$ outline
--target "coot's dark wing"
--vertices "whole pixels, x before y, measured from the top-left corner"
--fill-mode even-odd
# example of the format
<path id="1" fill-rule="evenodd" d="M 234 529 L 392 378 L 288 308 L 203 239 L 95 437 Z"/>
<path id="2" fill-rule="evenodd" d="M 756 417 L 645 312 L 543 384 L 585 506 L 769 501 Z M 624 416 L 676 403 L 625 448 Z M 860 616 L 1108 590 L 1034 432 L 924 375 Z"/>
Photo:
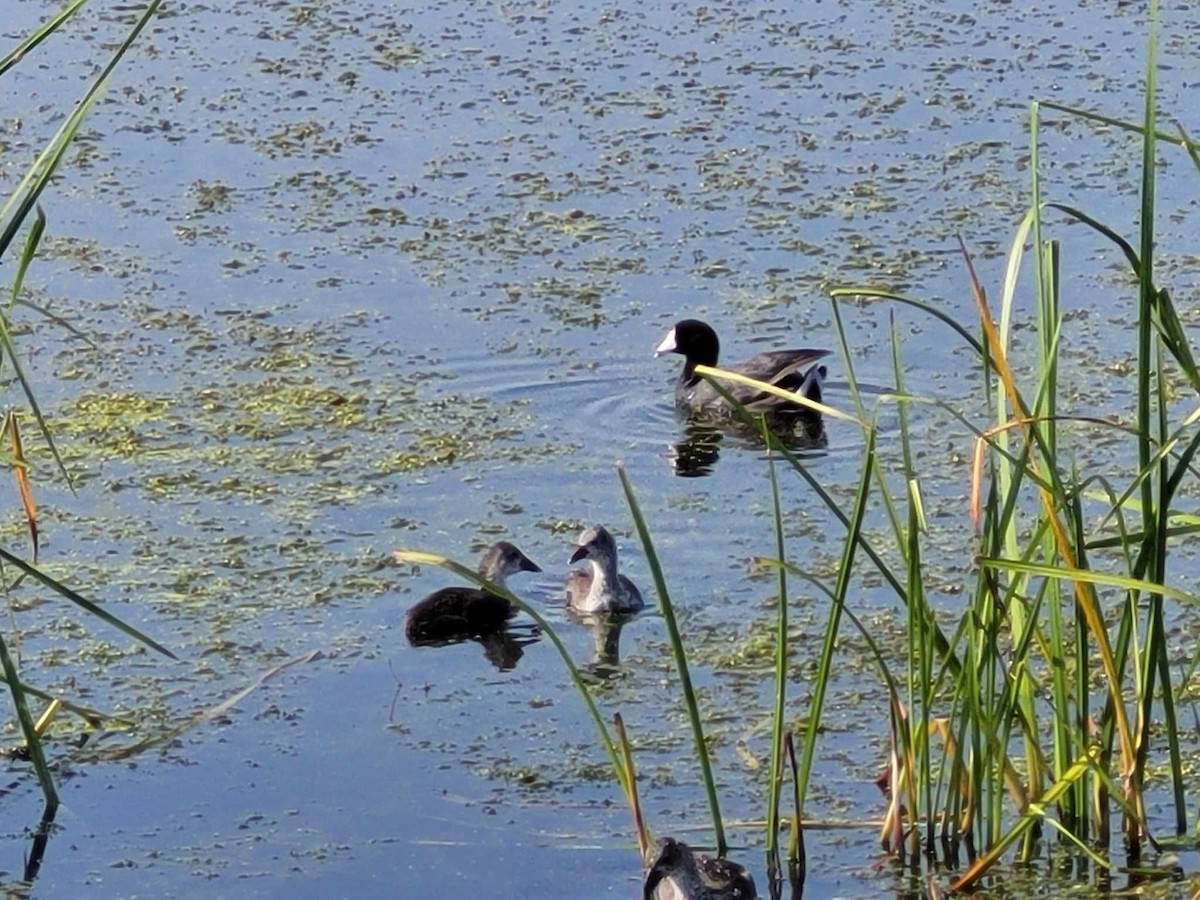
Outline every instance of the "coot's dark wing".
<path id="1" fill-rule="evenodd" d="M 817 360 L 829 355 L 829 350 L 807 348 L 764 352 L 730 368 L 730 370 L 793 392 L 802 385 L 805 374 L 804 369 Z M 789 402 L 772 394 L 744 385 L 729 384 L 724 386 L 744 406 L 767 410 L 792 406 Z"/>

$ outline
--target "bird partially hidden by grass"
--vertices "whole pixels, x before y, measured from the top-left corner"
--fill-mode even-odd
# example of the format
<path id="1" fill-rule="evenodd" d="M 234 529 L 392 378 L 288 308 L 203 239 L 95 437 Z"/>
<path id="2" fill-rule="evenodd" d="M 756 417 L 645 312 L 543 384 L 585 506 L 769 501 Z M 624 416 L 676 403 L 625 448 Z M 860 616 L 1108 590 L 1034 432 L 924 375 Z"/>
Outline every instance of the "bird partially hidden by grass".
<path id="1" fill-rule="evenodd" d="M 456 586 L 439 589 L 410 608 L 406 616 L 405 633 L 411 644 L 422 644 L 447 642 L 485 636 L 501 631 L 518 609 L 505 598 L 483 588 Z M 504 589 L 508 577 L 521 571 L 540 572 L 540 568 L 511 543 L 503 541 L 490 546 L 483 554 L 478 569 L 480 576 Z"/>
<path id="2" fill-rule="evenodd" d="M 617 712 L 613 717 L 625 775 L 623 785 L 632 815 L 644 872 L 642 900 L 757 900 L 757 891 L 753 878 L 743 866 L 724 858 L 709 856 L 672 837 L 661 837 L 652 844 L 642 813 L 632 753 L 621 714 Z"/>
<path id="3" fill-rule="evenodd" d="M 647 855 L 647 867 L 643 885 L 643 900 L 755 900 L 757 893 L 753 879 L 744 867 L 727 859 L 709 856 L 672 837 L 663 837 L 656 841 Z"/>
<path id="4" fill-rule="evenodd" d="M 685 363 L 675 387 L 675 404 L 678 410 L 690 417 L 719 422 L 731 420 L 735 414 L 734 409 L 715 387 L 694 372 L 697 365 L 717 367 L 720 345 L 716 332 L 707 324 L 697 319 L 684 319 L 672 326 L 655 350 L 655 357 L 671 352 L 684 356 Z M 759 381 L 819 403 L 828 368 L 815 362 L 829 354 L 828 350 L 804 348 L 762 352 L 740 362 L 723 366 L 727 370 Z M 727 393 L 750 412 L 763 414 L 773 428 L 786 427 L 807 419 L 819 419 L 819 414 L 809 408 L 747 385 L 734 383 L 723 385 Z"/>

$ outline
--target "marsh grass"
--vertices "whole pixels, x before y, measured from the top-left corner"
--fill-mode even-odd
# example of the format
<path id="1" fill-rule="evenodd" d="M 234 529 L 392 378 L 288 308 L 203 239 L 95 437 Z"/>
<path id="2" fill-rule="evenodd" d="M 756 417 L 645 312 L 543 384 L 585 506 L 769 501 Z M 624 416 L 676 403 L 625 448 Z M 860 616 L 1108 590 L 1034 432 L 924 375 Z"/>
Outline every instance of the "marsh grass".
<path id="1" fill-rule="evenodd" d="M 893 337 L 896 393 L 879 399 L 899 410 L 905 516 L 893 511 L 891 486 L 875 460 L 868 464 L 904 563 L 888 579 L 907 612 L 907 662 L 903 678 L 880 672 L 886 683 L 904 685 L 892 693 L 890 789 L 905 800 L 893 810 L 887 846 L 908 860 L 937 856 L 938 846 L 966 846 L 970 865 L 949 887 L 967 890 L 1011 847 L 1029 859 L 1046 827 L 1106 868 L 1112 816 L 1120 820 L 1127 860 L 1137 864 L 1145 846 L 1161 847 L 1146 814 L 1145 788 L 1151 764 L 1167 776 L 1176 836 L 1187 833 L 1185 771 L 1172 675 L 1167 644 L 1168 603 L 1196 606 L 1193 594 L 1167 584 L 1170 544 L 1194 525 L 1172 507 L 1180 488 L 1194 477 L 1193 458 L 1200 445 L 1196 410 L 1174 399 L 1165 370 L 1174 363 L 1194 392 L 1200 389 L 1194 356 L 1168 292 L 1154 282 L 1155 40 L 1152 8 L 1143 122 L 1125 127 L 1143 134 L 1139 236 L 1132 242 L 1078 209 L 1042 200 L 1038 172 L 1040 105 L 1031 107 L 1032 205 L 1014 236 L 998 310 L 993 308 L 965 247 L 961 248 L 966 280 L 976 307 L 978 335 L 929 303 L 867 286 L 836 289 L 834 300 L 874 298 L 920 309 L 948 325 L 978 358 L 991 425 L 971 426 L 976 445 L 971 476 L 970 541 L 961 548 L 976 564 L 970 599 L 948 644 L 937 638 L 938 605 L 924 590 L 920 482 L 905 412 L 913 403 L 930 401 L 904 394 L 898 341 Z M 1124 255 L 1136 290 L 1136 402 L 1124 425 L 1069 413 L 1059 387 L 1059 352 L 1065 326 L 1060 307 L 1061 251 L 1042 220 L 1051 211 L 1090 227 Z M 1132 436 L 1138 459 L 1119 482 L 1072 467 L 1071 425 L 1082 422 Z M 1027 244 L 1032 262 L 1028 287 L 1038 339 L 1036 369 L 1020 377 L 1009 363 L 1011 331 L 1022 313 L 1018 306 Z M 851 391 L 864 421 L 867 416 L 846 355 Z M 1151 760 L 1151 741 L 1166 748 L 1165 759 Z M 823 700 L 814 686 L 811 719 Z M 1184 136 L 1181 141 L 1196 162 L 1195 148 Z"/>
<path id="2" fill-rule="evenodd" d="M 90 108 L 106 87 L 111 74 L 158 9 L 161 0 L 152 0 L 109 56 L 106 64 L 91 80 L 86 90 L 0 207 L 0 261 L 10 258 L 20 236 L 24 232 L 7 303 L 0 307 L 0 368 L 19 385 L 23 400 L 55 462 L 61 477 L 70 485 L 70 481 L 13 337 L 12 321 L 18 306 L 30 309 L 56 326 L 65 327 L 78 337 L 82 337 L 61 319 L 24 299 L 23 284 L 46 231 L 47 220 L 37 201 L 61 169 L 65 156 Z M 26 882 L 35 877 L 59 801 L 41 736 L 58 709 L 65 708 L 93 723 L 102 718 L 98 712 L 62 700 L 22 682 L 17 657 L 0 634 L 0 663 L 25 743 L 25 751 L 35 770 L 45 798 L 45 807 L 25 869 Z M 8 591 L 27 578 L 165 656 L 175 658 L 169 650 L 50 575 L 37 565 L 38 539 L 37 515 L 17 417 L 10 409 L 3 429 L 12 451 L 1 455 L 0 460 L 14 473 L 30 537 L 30 560 L 13 548 L 0 547 L 0 574 Z M 72 0 L 0 59 L 0 78 L 71 21 L 85 0 Z M 49 702 L 46 711 L 35 721 L 29 701 L 32 696 Z"/>
<path id="3" fill-rule="evenodd" d="M 1176 696 L 1197 670 L 1196 645 L 1172 648 L 1192 655 L 1180 672 L 1171 672 L 1170 615 L 1197 616 L 1194 594 L 1169 583 L 1172 544 L 1198 531 L 1200 521 L 1175 506 L 1182 488 L 1196 486 L 1195 456 L 1200 447 L 1200 371 L 1170 294 L 1154 280 L 1155 156 L 1159 144 L 1182 148 L 1200 172 L 1200 150 L 1180 127 L 1178 137 L 1159 131 L 1155 94 L 1157 4 L 1151 3 L 1143 121 L 1131 124 L 1056 104 L 1031 105 L 1031 203 L 1013 238 L 997 306 L 990 299 L 961 240 L 962 275 L 975 307 L 975 320 L 962 323 L 932 303 L 872 285 L 833 290 L 833 313 L 854 413 L 820 411 L 862 429 L 864 448 L 853 504 L 846 512 L 798 455 L 764 430 L 771 508 L 778 597 L 771 713 L 772 749 L 764 838 L 770 870 L 778 872 L 778 832 L 786 759 L 791 759 L 793 806 L 788 868 L 803 870 L 801 831 L 807 789 L 816 770 L 825 700 L 835 681 L 839 637 L 849 625 L 864 637 L 888 697 L 889 749 L 883 781 L 889 794 L 879 841 L 885 849 L 926 877 L 929 891 L 969 889 L 1011 849 L 1019 861 L 1032 859 L 1049 831 L 1104 872 L 1113 866 L 1111 825 L 1119 821 L 1126 863 L 1139 866 L 1145 848 L 1196 845 L 1200 832 L 1188 835 L 1186 774 Z M 1064 220 L 1084 225 L 1117 249 L 1128 265 L 1138 324 L 1132 336 L 1137 361 L 1135 403 L 1118 421 L 1074 412 L 1060 384 L 1060 351 L 1068 326 L 1059 303 L 1065 261 L 1050 225 Z M 893 320 L 890 334 L 894 388 L 867 407 L 854 370 L 840 303 L 885 302 L 927 315 L 945 325 L 977 362 L 982 423 L 943 399 L 907 393 L 902 346 Z M 1044 110 L 1141 133 L 1140 228 L 1133 241 L 1079 209 L 1043 199 L 1038 170 Z M 924 509 L 921 460 L 932 458 L 909 421 L 919 407 L 968 430 L 975 443 L 956 553 L 972 564 L 958 594 L 940 597 L 928 588 L 932 557 L 945 556 L 945 546 L 931 546 Z M 815 584 L 829 603 L 797 761 L 783 717 L 789 703 L 788 578 Z M 778 469 L 794 472 L 842 530 L 837 576 L 828 585 L 788 561 Z M 664 574 L 625 472 L 620 475 L 660 599 L 721 853 L 725 844 L 703 730 Z M 883 653 L 853 610 L 852 585 L 866 569 L 878 574 L 904 616 L 903 662 Z M 1074 445 L 1084 427 L 1111 431 L 1136 445 L 1136 461 L 1117 474 L 1078 471 Z M 1152 768 L 1168 795 L 1173 840 L 1157 834 L 1147 815 L 1146 791 Z M 1009 360 L 1017 323 L 1035 325 L 1037 360 L 1031 371 L 1018 371 Z M 628 798 L 632 784 L 632 756 L 620 762 L 585 683 L 576 676 Z M 885 463 L 877 425 L 884 411 L 897 415 L 899 464 Z M 717 368 L 696 369 L 731 401 L 722 384 L 747 380 Z M 1193 395 L 1178 399 L 1167 375 L 1179 371 Z M 960 848 L 968 864 L 949 880 L 941 872 L 957 870 Z M 738 410 L 748 426 L 762 427 L 744 408 Z M 867 532 L 868 515 L 886 526 Z M 1171 873 L 1146 865 L 1150 877 Z"/>

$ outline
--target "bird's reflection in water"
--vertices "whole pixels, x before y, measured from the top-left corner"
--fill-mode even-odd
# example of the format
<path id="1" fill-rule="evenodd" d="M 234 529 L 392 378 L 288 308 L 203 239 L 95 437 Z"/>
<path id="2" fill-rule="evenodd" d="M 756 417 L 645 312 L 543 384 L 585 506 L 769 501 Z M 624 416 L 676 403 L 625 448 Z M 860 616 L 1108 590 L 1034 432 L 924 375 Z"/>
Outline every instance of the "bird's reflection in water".
<path id="1" fill-rule="evenodd" d="M 785 445 L 792 450 L 805 450 L 824 449 L 829 444 L 825 428 L 824 418 L 820 413 L 812 412 L 806 412 L 797 416 L 795 427 L 790 435 L 781 436 Z"/>
<path id="2" fill-rule="evenodd" d="M 682 477 L 699 477 L 711 474 L 719 458 L 722 443 L 729 440 L 729 447 L 762 448 L 763 442 L 762 433 L 743 422 L 727 423 L 720 427 L 699 421 L 690 421 L 685 424 L 682 440 L 672 446 L 668 456 L 676 475 Z M 818 413 L 805 413 L 793 417 L 793 427 L 773 429 L 771 434 L 789 450 L 799 452 L 824 449 L 828 443 L 823 416 Z"/>
<path id="3" fill-rule="evenodd" d="M 609 681 L 620 673 L 620 638 L 623 628 L 634 616 L 602 613 L 596 614 L 586 614 L 568 610 L 567 618 L 587 627 L 591 633 L 593 641 L 592 653 L 588 662 L 581 667 L 582 671 L 598 682 Z"/>
<path id="4" fill-rule="evenodd" d="M 685 426 L 682 440 L 671 447 L 670 461 L 676 475 L 682 477 L 698 477 L 710 474 L 719 458 L 719 448 L 724 436 L 720 429 L 702 423 L 688 422 Z"/>
<path id="5" fill-rule="evenodd" d="M 482 646 L 485 658 L 500 671 L 512 671 L 523 656 L 525 647 L 540 640 L 540 631 L 536 626 L 524 627 L 518 626 L 476 634 L 465 633 L 432 639 L 414 638 L 410 636 L 409 641 L 413 647 L 444 647 L 460 644 L 466 641 L 474 641 Z"/>

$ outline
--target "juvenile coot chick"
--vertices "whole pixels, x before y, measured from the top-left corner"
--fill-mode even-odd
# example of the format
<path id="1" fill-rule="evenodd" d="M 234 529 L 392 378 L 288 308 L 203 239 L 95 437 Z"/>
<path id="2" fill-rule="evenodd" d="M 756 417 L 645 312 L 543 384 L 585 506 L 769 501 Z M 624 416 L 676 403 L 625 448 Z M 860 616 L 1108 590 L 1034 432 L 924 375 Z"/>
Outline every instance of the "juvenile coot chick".
<path id="1" fill-rule="evenodd" d="M 757 893 L 753 879 L 742 866 L 729 860 L 708 856 L 671 837 L 659 838 L 647 857 L 648 866 L 643 885 L 643 900 L 755 900 Z"/>
<path id="2" fill-rule="evenodd" d="M 566 586 L 568 605 L 577 612 L 593 614 L 605 613 L 616 614 L 631 614 L 641 611 L 645 604 L 637 587 L 625 576 L 618 573 L 618 553 L 616 544 L 610 533 L 602 526 L 594 525 L 585 529 L 580 535 L 570 560 L 572 564 L 586 559 L 591 563 L 587 569 L 575 570 L 568 575 Z"/>
<path id="3" fill-rule="evenodd" d="M 458 586 L 440 589 L 414 605 L 406 615 L 406 637 L 413 643 L 449 640 L 489 634 L 503 628 L 516 609 L 507 599 L 480 588 Z M 488 548 L 482 556 L 478 569 L 479 575 L 500 587 L 506 587 L 506 577 L 521 571 L 540 572 L 540 568 L 510 542 L 499 542 Z"/>
<path id="4" fill-rule="evenodd" d="M 675 395 L 676 407 L 689 415 L 715 419 L 727 419 L 734 415 L 733 409 L 714 387 L 695 373 L 696 365 L 718 366 L 719 340 L 714 330 L 701 320 L 687 319 L 674 324 L 655 350 L 655 357 L 667 353 L 677 353 L 685 357 L 685 365 L 676 384 Z M 793 393 L 800 391 L 807 399 L 819 400 L 821 385 L 827 372 L 825 366 L 814 366 L 805 371 L 805 367 L 828 354 L 827 350 L 805 348 L 763 352 L 737 364 L 723 366 L 727 370 L 768 383 Z M 762 412 L 779 424 L 805 413 L 813 415 L 812 411 L 776 396 L 736 383 L 724 382 L 721 387 L 752 412 Z"/>

